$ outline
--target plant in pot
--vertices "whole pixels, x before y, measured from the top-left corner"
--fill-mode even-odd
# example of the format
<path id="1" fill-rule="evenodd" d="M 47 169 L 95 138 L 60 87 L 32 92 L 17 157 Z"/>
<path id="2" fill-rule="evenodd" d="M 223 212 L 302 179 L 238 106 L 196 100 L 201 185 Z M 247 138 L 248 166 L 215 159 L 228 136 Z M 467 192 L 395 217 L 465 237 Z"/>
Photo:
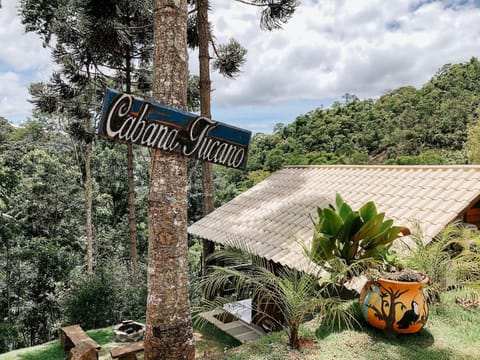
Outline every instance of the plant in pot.
<path id="1" fill-rule="evenodd" d="M 398 270 L 402 267 L 395 253 L 391 248 L 395 240 L 410 233 L 409 228 L 393 225 L 393 220 L 385 220 L 385 214 L 377 212 L 374 202 L 367 202 L 355 212 L 337 193 L 336 198 L 336 206 L 331 206 L 324 208 L 317 208 L 317 219 L 312 218 L 314 225 L 314 232 L 309 256 L 314 262 L 327 269 L 334 274 L 342 274 L 338 278 L 338 283 L 340 287 L 349 281 L 361 272 L 367 274 L 368 280 L 360 293 L 360 307 L 365 318 L 370 325 L 390 333 L 413 333 L 419 331 L 426 322 L 428 315 L 428 306 L 422 289 L 428 283 L 428 277 L 410 270 Z M 347 271 L 337 271 L 342 268 Z"/>

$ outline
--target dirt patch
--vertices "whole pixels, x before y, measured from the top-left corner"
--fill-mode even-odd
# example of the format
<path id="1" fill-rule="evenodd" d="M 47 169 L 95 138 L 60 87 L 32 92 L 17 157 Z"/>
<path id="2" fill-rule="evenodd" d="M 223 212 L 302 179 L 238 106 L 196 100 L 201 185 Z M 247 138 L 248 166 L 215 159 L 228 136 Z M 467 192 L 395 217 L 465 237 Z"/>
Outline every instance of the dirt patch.
<path id="1" fill-rule="evenodd" d="M 426 276 L 425 275 L 414 270 L 408 269 L 402 269 L 404 270 L 388 272 L 383 271 L 381 272 L 377 270 L 371 270 L 368 277 L 375 279 L 381 278 L 394 281 L 415 282 L 420 282 L 424 280 Z"/>
<path id="2" fill-rule="evenodd" d="M 303 349 L 311 347 L 315 345 L 315 339 L 305 338 L 301 337 L 303 338 L 299 338 L 299 343 L 301 348 Z"/>

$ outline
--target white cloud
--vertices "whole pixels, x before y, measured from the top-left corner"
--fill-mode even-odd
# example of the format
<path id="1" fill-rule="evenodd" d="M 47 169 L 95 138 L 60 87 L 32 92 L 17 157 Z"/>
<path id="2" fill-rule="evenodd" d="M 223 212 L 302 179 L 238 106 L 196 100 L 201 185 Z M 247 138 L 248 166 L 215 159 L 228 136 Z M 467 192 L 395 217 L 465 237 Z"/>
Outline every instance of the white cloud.
<path id="1" fill-rule="evenodd" d="M 297 114 L 308 112 L 305 106 L 315 103 L 322 104 L 324 99 L 340 98 L 346 92 L 355 94 L 361 98 L 379 96 L 387 90 L 407 85 L 422 86 L 443 64 L 469 61 L 472 56 L 480 57 L 478 42 L 480 35 L 480 0 L 402 0 L 394 1 L 372 0 L 338 0 L 328 1 L 304 0 L 290 21 L 280 31 L 262 32 L 259 27 L 260 9 L 234 1 L 212 0 L 210 18 L 218 43 L 227 43 L 232 36 L 247 48 L 247 62 L 237 80 L 227 80 L 212 72 L 213 87 L 212 106 L 218 108 L 248 107 L 251 123 L 260 122 L 265 115 L 268 107 L 277 109 L 287 103 L 291 113 L 294 102 L 303 102 Z M 44 49 L 40 39 L 34 34 L 25 34 L 18 15 L 19 0 L 3 1 L 0 15 L 0 116 L 24 120 L 32 106 L 27 102 L 29 82 L 47 80 L 53 69 L 49 49 Z M 198 53 L 190 53 L 190 71 L 198 74 Z M 259 109 L 258 116 L 254 116 L 254 108 Z M 228 123 L 228 118 L 218 119 Z"/>
<path id="2" fill-rule="evenodd" d="M 472 56 L 479 56 L 478 40 L 480 33 L 480 9 L 476 8 L 473 2 L 457 1 L 385 1 L 379 0 L 305 1 L 281 31 L 263 32 L 259 29 L 259 11 L 234 2 L 227 6 L 223 0 L 212 1 L 213 13 L 211 17 L 218 41 L 225 41 L 230 37 L 236 37 L 248 50 L 248 61 L 237 81 L 227 80 L 214 73 L 213 77 L 215 90 L 212 103 L 218 106 L 228 106 L 254 104 L 274 104 L 280 101 L 299 99 L 320 99 L 328 97 L 338 97 L 347 92 L 354 93 L 362 98 L 381 95 L 385 90 L 407 85 L 422 86 L 443 64 L 468 61 Z"/>
<path id="3" fill-rule="evenodd" d="M 48 79 L 52 71 L 53 67 L 50 56 L 50 50 L 43 47 L 42 42 L 38 36 L 32 33 L 25 34 L 24 26 L 21 23 L 18 13 L 19 0 L 3 1 L 0 13 L 0 115 L 14 122 L 19 122 L 24 120 L 30 115 L 32 106 L 28 101 L 28 87 L 31 82 L 36 81 L 43 81 Z"/>
<path id="4" fill-rule="evenodd" d="M 8 119 L 16 118 L 19 116 L 23 116 L 31 111 L 31 105 L 26 101 L 28 94 L 27 89 L 18 75 L 18 74 L 11 72 L 7 72 L 5 73 L 0 73 L 0 115 Z"/>
<path id="5" fill-rule="evenodd" d="M 0 59 L 8 64 L 15 70 L 24 71 L 40 66 L 46 66 L 51 63 L 50 54 L 50 50 L 44 48 L 41 41 L 37 35 L 33 33 L 26 33 L 18 15 L 19 0 L 12 0 L 4 3 L 0 11 L 0 42 L 2 45 L 0 48 Z"/>

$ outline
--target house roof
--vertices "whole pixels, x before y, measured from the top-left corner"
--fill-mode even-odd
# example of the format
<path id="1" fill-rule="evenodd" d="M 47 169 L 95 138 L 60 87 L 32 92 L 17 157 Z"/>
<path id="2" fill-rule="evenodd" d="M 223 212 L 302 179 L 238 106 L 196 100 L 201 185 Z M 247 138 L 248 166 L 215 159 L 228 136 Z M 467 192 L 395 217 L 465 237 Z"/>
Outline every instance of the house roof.
<path id="1" fill-rule="evenodd" d="M 394 219 L 394 224 L 407 226 L 414 230 L 417 222 L 424 234 L 424 240 L 427 244 L 449 223 L 456 219 L 480 199 L 480 166 L 291 166 L 279 171 L 190 226 L 187 231 L 193 235 L 221 244 L 244 243 L 250 252 L 283 265 L 297 268 L 306 261 L 302 243 L 309 247 L 313 231 L 313 226 L 308 213 L 314 215 L 317 206 L 324 207 L 335 203 L 335 194 L 339 193 L 346 202 L 355 210 L 368 201 L 374 201 L 379 212 L 385 212 L 386 218 Z"/>

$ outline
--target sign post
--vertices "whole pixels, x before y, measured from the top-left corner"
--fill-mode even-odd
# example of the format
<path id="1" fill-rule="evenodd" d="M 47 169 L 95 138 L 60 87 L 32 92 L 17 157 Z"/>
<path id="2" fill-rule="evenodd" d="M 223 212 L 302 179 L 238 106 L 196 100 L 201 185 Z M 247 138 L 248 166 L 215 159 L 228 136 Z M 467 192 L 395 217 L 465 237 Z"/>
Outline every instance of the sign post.
<path id="1" fill-rule="evenodd" d="M 166 106 L 142 100 L 107 88 L 104 101 L 101 120 L 97 130 L 98 135 L 112 140 L 136 144 L 153 149 L 149 193 L 149 204 L 148 287 L 146 332 L 144 342 L 145 360 L 161 359 L 170 360 L 186 359 L 193 360 L 195 355 L 188 290 L 188 281 L 187 210 L 188 202 L 187 197 L 186 156 L 238 169 L 245 169 L 251 133 L 210 119 Z"/>
<path id="2" fill-rule="evenodd" d="M 238 169 L 245 169 L 251 132 L 187 112 L 136 98 L 129 94 L 123 94 L 107 88 L 104 100 L 101 120 L 97 132 L 99 136 L 122 142 L 128 142 L 139 145 L 171 152 L 178 152 L 187 157 L 191 157 Z"/>

